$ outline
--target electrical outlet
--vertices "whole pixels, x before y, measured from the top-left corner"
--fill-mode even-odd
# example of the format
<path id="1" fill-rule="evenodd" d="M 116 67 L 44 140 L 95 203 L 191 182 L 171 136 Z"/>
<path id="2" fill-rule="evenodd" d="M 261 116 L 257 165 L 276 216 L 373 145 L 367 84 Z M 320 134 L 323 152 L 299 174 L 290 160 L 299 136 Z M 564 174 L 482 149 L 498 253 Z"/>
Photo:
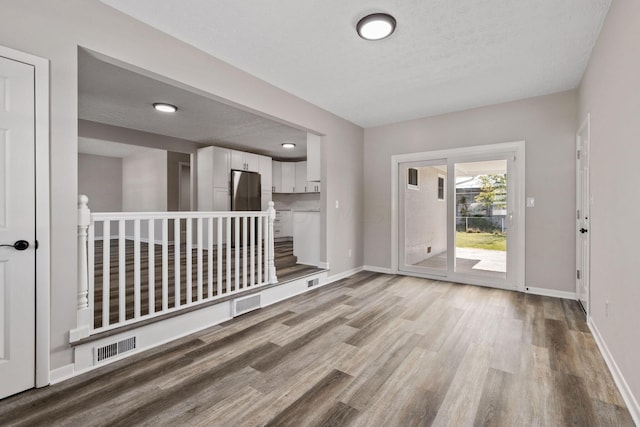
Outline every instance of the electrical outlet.
<path id="1" fill-rule="evenodd" d="M 339 202 L 337 199 L 335 202 L 335 208 L 338 209 L 339 207 Z"/>

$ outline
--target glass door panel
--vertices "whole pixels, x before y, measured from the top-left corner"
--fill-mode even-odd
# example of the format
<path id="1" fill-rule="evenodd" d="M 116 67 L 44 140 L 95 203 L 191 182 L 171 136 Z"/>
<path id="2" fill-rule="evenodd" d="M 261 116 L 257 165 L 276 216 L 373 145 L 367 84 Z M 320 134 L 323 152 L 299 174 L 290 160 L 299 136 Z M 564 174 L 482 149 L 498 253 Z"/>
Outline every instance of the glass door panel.
<path id="1" fill-rule="evenodd" d="M 448 269 L 446 180 L 447 174 L 447 161 L 431 161 L 426 162 L 400 163 L 399 168 L 399 215 L 401 226 L 398 267 L 404 271 L 446 276 Z"/>
<path id="2" fill-rule="evenodd" d="M 507 275 L 507 243 L 509 218 L 507 168 L 507 159 L 455 163 L 455 272 L 460 274 L 505 279 Z"/>

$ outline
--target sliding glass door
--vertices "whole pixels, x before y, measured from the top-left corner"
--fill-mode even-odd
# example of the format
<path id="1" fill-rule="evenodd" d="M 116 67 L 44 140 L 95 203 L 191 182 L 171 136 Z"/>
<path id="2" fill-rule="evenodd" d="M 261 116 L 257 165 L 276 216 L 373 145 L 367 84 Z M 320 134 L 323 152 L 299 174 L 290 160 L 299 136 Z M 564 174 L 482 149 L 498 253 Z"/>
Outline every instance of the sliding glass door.
<path id="1" fill-rule="evenodd" d="M 518 156 L 524 157 L 524 142 L 408 155 L 394 156 L 395 192 L 397 197 L 394 212 L 397 242 L 393 252 L 397 256 L 393 270 L 398 273 L 512 289 L 524 288 L 524 158 L 518 160 Z"/>
<path id="2" fill-rule="evenodd" d="M 448 256 L 446 187 L 447 166 L 446 161 L 437 160 L 428 162 L 414 162 L 402 163 L 399 172 L 399 179 L 402 180 L 399 205 L 400 213 L 403 219 L 403 228 L 399 247 L 401 263 L 405 271 L 445 276 L 448 268 Z"/>

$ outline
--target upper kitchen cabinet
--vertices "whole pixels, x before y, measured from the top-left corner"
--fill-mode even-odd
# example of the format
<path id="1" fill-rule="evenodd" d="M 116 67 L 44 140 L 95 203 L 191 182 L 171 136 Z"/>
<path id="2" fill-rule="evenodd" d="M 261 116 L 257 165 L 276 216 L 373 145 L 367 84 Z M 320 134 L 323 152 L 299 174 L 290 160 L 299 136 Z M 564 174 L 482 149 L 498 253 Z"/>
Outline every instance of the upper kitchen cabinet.
<path id="1" fill-rule="evenodd" d="M 321 180 L 321 137 L 315 134 L 307 133 L 307 161 L 306 170 L 307 176 L 306 180 L 310 182 L 315 182 L 319 183 Z"/>
<path id="2" fill-rule="evenodd" d="M 263 192 L 267 191 L 272 192 L 273 183 L 272 176 L 272 159 L 269 157 L 260 155 L 256 157 L 258 157 L 259 161 L 259 172 L 261 176 L 261 186 Z"/>
<path id="3" fill-rule="evenodd" d="M 231 169 L 235 170 L 239 170 L 255 172 L 260 172 L 260 156 L 255 154 L 243 152 L 241 151 L 231 150 Z"/>
<path id="4" fill-rule="evenodd" d="M 278 161 L 272 161 L 272 193 L 282 193 L 282 162 Z"/>
<path id="5" fill-rule="evenodd" d="M 307 162 L 295 162 L 295 193 L 303 193 L 307 192 Z"/>
<path id="6" fill-rule="evenodd" d="M 307 168 L 308 162 L 286 162 L 272 161 L 273 181 L 273 193 L 309 193 L 320 192 L 320 182 L 314 181 L 308 181 L 308 172 Z"/>
<path id="7" fill-rule="evenodd" d="M 292 193 L 296 192 L 295 187 L 296 183 L 295 164 L 294 162 L 281 162 L 282 178 L 281 193 Z"/>
<path id="8" fill-rule="evenodd" d="M 198 173 L 197 177 L 199 182 L 205 183 L 209 186 L 216 187 L 228 188 L 230 176 L 229 177 L 230 166 L 231 150 L 224 148 L 211 146 L 198 149 L 197 153 Z"/>

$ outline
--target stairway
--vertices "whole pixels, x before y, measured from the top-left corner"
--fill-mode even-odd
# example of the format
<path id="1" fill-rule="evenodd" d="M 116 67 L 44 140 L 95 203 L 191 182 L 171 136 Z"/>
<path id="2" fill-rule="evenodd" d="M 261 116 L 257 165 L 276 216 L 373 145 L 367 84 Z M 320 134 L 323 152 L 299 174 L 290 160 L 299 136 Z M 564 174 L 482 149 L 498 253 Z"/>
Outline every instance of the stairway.
<path id="1" fill-rule="evenodd" d="M 297 264 L 297 257 L 293 255 L 293 242 L 277 242 L 275 246 L 274 262 L 276 267 L 276 274 L 280 281 L 307 274 L 312 267 Z M 110 249 L 109 278 L 109 324 L 119 322 L 119 270 L 118 239 L 112 239 Z M 102 327 L 103 259 L 102 241 L 95 241 L 94 258 L 94 328 Z M 125 292 L 126 298 L 125 319 L 134 318 L 134 242 L 127 240 L 125 244 Z M 149 266 L 148 243 L 140 242 L 140 312 L 143 316 L 149 313 Z M 154 280 L 155 310 L 159 312 L 162 308 L 162 245 L 154 245 Z M 173 245 L 169 245 L 167 277 L 168 285 L 167 308 L 175 307 L 175 254 Z M 185 274 L 186 266 L 186 246 L 182 244 L 180 250 L 180 284 L 179 289 L 181 306 L 187 304 L 187 287 Z M 240 251 L 240 287 L 242 288 L 243 263 L 242 248 L 231 248 L 231 282 L 229 290 L 236 291 L 235 274 L 236 250 Z M 192 284 L 191 288 L 192 296 L 191 301 L 198 301 L 197 288 L 198 269 L 197 264 L 197 249 L 192 249 L 192 262 L 193 270 L 191 274 Z M 202 290 L 204 298 L 208 297 L 208 253 L 203 249 L 202 260 Z M 227 294 L 227 248 L 222 248 L 222 278 L 221 295 Z M 218 296 L 217 281 L 218 276 L 217 249 L 213 249 L 212 296 Z M 262 282 L 266 280 L 266 269 L 263 249 L 262 268 Z M 254 271 L 256 282 L 258 277 L 258 262 L 256 249 Z M 247 261 L 247 281 L 250 281 L 251 266 Z"/>

